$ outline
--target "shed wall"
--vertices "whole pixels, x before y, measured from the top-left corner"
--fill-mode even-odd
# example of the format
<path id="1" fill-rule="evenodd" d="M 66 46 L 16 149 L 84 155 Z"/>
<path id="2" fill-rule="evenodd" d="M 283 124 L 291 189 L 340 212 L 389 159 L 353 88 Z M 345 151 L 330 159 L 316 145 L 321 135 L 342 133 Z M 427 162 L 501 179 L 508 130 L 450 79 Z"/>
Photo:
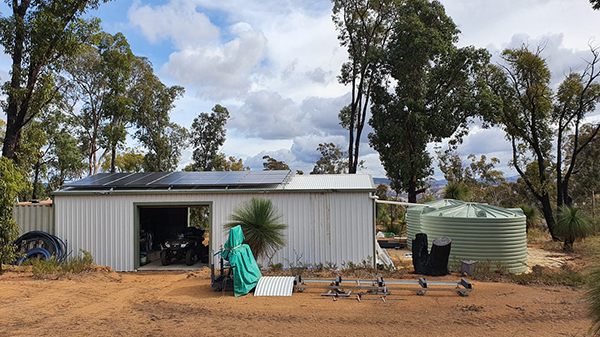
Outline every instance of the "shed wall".
<path id="1" fill-rule="evenodd" d="M 18 204 L 13 206 L 13 217 L 19 226 L 19 235 L 32 231 L 42 231 L 53 234 L 55 230 L 54 225 L 53 207 L 51 203 L 36 204 L 28 203 L 26 204 Z"/>
<path id="2" fill-rule="evenodd" d="M 345 262 L 358 262 L 374 256 L 374 241 L 373 206 L 368 193 L 360 192 L 336 193 L 326 193 L 305 192 L 301 193 L 229 194 L 222 193 L 201 194 L 81 195 L 55 195 L 56 235 L 67 242 L 71 251 L 76 252 L 81 249 L 91 252 L 96 263 L 109 266 L 118 271 L 130 271 L 135 269 L 135 252 L 134 241 L 136 236 L 134 223 L 136 205 L 147 203 L 163 203 L 167 206 L 179 203 L 212 203 L 212 223 L 211 240 L 212 249 L 217 250 L 226 241 L 228 232 L 223 227 L 236 206 L 254 197 L 270 199 L 277 208 L 288 228 L 285 233 L 288 242 L 285 248 L 278 252 L 273 259 L 273 263 L 282 263 L 287 266 L 291 263 L 334 263 L 340 266 Z M 264 265 L 269 261 L 258 261 Z"/>

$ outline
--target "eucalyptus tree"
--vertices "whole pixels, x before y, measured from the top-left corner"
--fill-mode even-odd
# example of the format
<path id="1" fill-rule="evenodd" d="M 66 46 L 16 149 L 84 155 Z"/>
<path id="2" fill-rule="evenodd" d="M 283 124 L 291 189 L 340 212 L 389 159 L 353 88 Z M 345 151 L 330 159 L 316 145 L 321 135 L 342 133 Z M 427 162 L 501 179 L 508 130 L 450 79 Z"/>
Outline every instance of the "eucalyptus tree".
<path id="1" fill-rule="evenodd" d="M 387 43 L 391 29 L 395 21 L 397 6 L 402 1 L 392 0 L 332 0 L 334 5 L 332 19 L 339 33 L 338 38 L 342 47 L 347 48 L 349 61 L 343 64 L 338 79 L 340 83 L 351 86 L 351 103 L 341 111 L 339 116 L 343 127 L 349 130 L 348 163 L 348 173 L 356 173 L 359 162 L 359 151 L 362 132 L 366 121 L 372 87 L 374 82 L 380 79 L 380 52 Z"/>
<path id="2" fill-rule="evenodd" d="M 408 202 L 417 202 L 417 195 L 426 191 L 425 179 L 432 173 L 432 162 L 426 147 L 429 142 L 436 142 L 454 135 L 453 144 L 466 133 L 468 118 L 495 109 L 495 101 L 479 75 L 489 62 L 489 53 L 484 49 L 476 49 L 472 46 L 460 48 L 456 47 L 459 31 L 439 1 L 409 0 L 400 5 L 388 44 L 384 50 L 383 67 L 385 73 L 391 80 L 377 82 L 373 90 L 370 124 L 375 132 L 369 135 L 370 145 L 378 152 L 393 189 L 408 191 Z"/>
<path id="3" fill-rule="evenodd" d="M 55 76 L 63 67 L 65 59 L 75 54 L 83 43 L 89 40 L 91 35 L 98 29 L 99 19 L 83 20 L 82 16 L 90 10 L 97 8 L 100 0 L 63 0 L 59 1 L 43 0 L 39 1 L 23 0 L 6 1 L 12 12 L 10 16 L 0 18 L 0 44 L 4 47 L 5 53 L 9 54 L 12 62 L 9 81 L 4 84 L 3 91 L 7 100 L 3 106 L 7 120 L 6 132 L 3 143 L 2 155 L 13 160 L 19 151 L 23 127 L 32 121 L 42 109 L 53 101 L 60 89 L 55 80 Z"/>
<path id="4" fill-rule="evenodd" d="M 190 131 L 191 135 L 191 142 L 194 147 L 192 168 L 196 171 L 211 171 L 221 167 L 224 159 L 224 155 L 220 156 L 219 150 L 226 140 L 226 131 L 225 126 L 230 116 L 228 109 L 220 105 L 215 105 L 212 109 L 212 113 L 200 113 L 194 120 Z"/>
<path id="5" fill-rule="evenodd" d="M 597 195 L 600 190 L 600 182 L 598 178 L 600 175 L 600 137 L 591 137 L 596 129 L 597 125 L 593 124 L 584 124 L 581 128 L 579 134 L 579 139 L 582 143 L 590 140 L 589 145 L 581 151 L 575 163 L 574 173 L 569 187 L 573 196 L 573 203 L 577 204 L 589 212 L 594 221 L 596 217 L 596 199 Z M 572 153 L 573 141 L 573 137 L 570 137 L 567 143 L 567 153 Z M 570 161 L 568 155 L 564 160 Z"/>
<path id="6" fill-rule="evenodd" d="M 179 86 L 166 87 L 153 72 L 150 62 L 144 58 L 136 57 L 133 76 L 133 84 L 129 90 L 128 96 L 130 101 L 134 123 L 136 130 L 134 136 L 147 150 L 144 160 L 144 170 L 148 172 L 169 171 L 175 170 L 179 162 L 181 151 L 188 143 L 189 136 L 188 131 L 170 120 L 170 112 L 174 107 L 174 101 L 184 93 L 184 89 Z"/>
<path id="7" fill-rule="evenodd" d="M 556 162 L 557 206 L 559 207 L 564 204 L 571 205 L 572 198 L 569 192 L 569 183 L 574 172 L 579 155 L 594 141 L 600 137 L 600 124 L 593 126 L 588 125 L 589 133 L 586 138 L 580 136 L 586 115 L 596 110 L 596 106 L 600 101 L 600 48 L 591 48 L 592 57 L 582 73 L 570 73 L 559 86 L 554 100 L 552 116 L 557 129 L 556 144 Z"/>
<path id="8" fill-rule="evenodd" d="M 320 143 L 317 149 L 321 154 L 321 157 L 317 161 L 313 169 L 310 174 L 335 174 L 348 173 L 348 160 L 346 156 L 346 152 L 342 150 L 339 146 L 333 143 Z"/>
<path id="9" fill-rule="evenodd" d="M 73 111 L 80 140 L 88 157 L 88 171 L 90 175 L 98 173 L 101 165 L 106 157 L 111 158 L 111 172 L 115 171 L 114 160 L 116 156 L 117 147 L 124 143 L 127 134 L 126 127 L 132 123 L 133 119 L 130 99 L 128 92 L 133 84 L 133 68 L 136 60 L 125 37 L 120 33 L 113 35 L 101 32 L 94 36 L 94 41 L 83 48 L 81 52 L 70 60 L 67 67 L 68 79 L 72 84 L 73 95 L 82 105 L 81 109 Z"/>
<path id="10" fill-rule="evenodd" d="M 264 160 L 263 165 L 263 170 L 267 171 L 272 170 L 290 170 L 289 166 L 283 161 L 280 161 L 267 155 L 264 155 L 262 159 Z"/>
<path id="11" fill-rule="evenodd" d="M 122 152 L 117 155 L 114 161 L 116 171 L 121 172 L 144 172 L 144 159 L 145 155 L 143 151 L 139 149 L 132 148 L 128 148 Z M 111 165 L 113 162 L 112 160 L 105 160 L 102 164 L 102 170 L 107 172 L 111 171 Z"/>
<path id="12" fill-rule="evenodd" d="M 592 48 L 592 59 L 581 73 L 572 73 L 567 75 L 564 81 L 560 84 L 556 93 L 550 88 L 551 74 L 546 61 L 541 56 L 542 47 L 532 52 L 526 45 L 519 48 L 507 49 L 502 54 L 504 65 L 490 66 L 488 81 L 496 96 L 502 100 L 501 113 L 488 117 L 488 121 L 501 125 L 512 145 L 513 153 L 511 164 L 517 170 L 523 182 L 541 205 L 543 215 L 553 239 L 558 239 L 554 232 L 554 201 L 559 208 L 564 204 L 570 205 L 572 199 L 569 193 L 569 184 L 575 171 L 578 156 L 583 153 L 590 143 L 599 136 L 600 126 L 592 127 L 587 137 L 581 139 L 583 121 L 587 114 L 594 111 L 600 99 L 600 91 L 598 63 L 598 50 Z"/>

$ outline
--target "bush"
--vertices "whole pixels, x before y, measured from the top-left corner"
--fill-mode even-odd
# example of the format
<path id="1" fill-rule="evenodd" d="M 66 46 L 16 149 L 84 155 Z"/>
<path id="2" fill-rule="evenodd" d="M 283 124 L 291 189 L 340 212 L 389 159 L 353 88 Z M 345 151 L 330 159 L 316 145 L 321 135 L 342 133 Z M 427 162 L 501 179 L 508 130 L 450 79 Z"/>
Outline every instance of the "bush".
<path id="1" fill-rule="evenodd" d="M 403 227 L 402 223 L 395 223 L 391 222 L 393 223 L 388 223 L 383 226 L 383 231 L 387 233 L 391 232 L 398 236 L 399 235 L 401 235 L 403 231 Z"/>
<path id="2" fill-rule="evenodd" d="M 33 259 L 27 260 L 25 264 L 30 264 L 32 267 L 32 272 L 35 277 L 40 278 L 59 278 L 69 274 L 77 274 L 92 270 L 93 258 L 90 252 L 80 249 L 80 252 L 84 255 L 74 257 L 62 263 L 53 257 L 49 259 Z"/>
<path id="3" fill-rule="evenodd" d="M 248 244 L 256 259 L 263 257 L 272 255 L 278 250 L 285 246 L 285 237 L 283 232 L 288 226 L 280 222 L 282 216 L 278 214 L 276 209 L 271 200 L 254 198 L 236 208 L 230 218 L 231 222 L 227 223 L 225 227 L 230 229 L 236 226 L 240 225 L 245 237 L 244 243 Z"/>
<path id="4" fill-rule="evenodd" d="M 68 260 L 62 267 L 65 272 L 75 274 L 85 272 L 91 270 L 93 262 L 93 258 L 90 252 L 80 249 L 80 251 L 84 256 L 77 256 L 73 258 Z"/>
<path id="5" fill-rule="evenodd" d="M 592 230 L 590 223 L 590 219 L 585 215 L 580 213 L 577 207 L 567 205 L 563 205 L 559 209 L 556 223 L 554 227 L 554 234 L 564 240 L 564 251 L 573 252 L 573 244 L 576 240 L 584 238 L 591 234 Z"/>

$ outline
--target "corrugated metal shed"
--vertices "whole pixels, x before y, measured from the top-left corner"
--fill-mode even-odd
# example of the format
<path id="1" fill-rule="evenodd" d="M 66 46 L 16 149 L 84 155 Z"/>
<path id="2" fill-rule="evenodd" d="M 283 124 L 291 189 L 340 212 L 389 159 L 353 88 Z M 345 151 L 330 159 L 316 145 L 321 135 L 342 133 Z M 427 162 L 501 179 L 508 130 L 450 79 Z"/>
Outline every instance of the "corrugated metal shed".
<path id="1" fill-rule="evenodd" d="M 55 229 L 54 222 L 53 204 L 51 200 L 45 200 L 47 201 L 35 202 L 22 202 L 13 206 L 13 217 L 19 226 L 19 236 L 30 231 L 42 231 L 53 234 Z"/>
<path id="2" fill-rule="evenodd" d="M 55 192 L 56 235 L 67 241 L 73 250 L 83 249 L 91 252 L 96 263 L 109 266 L 118 271 L 131 271 L 137 267 L 135 241 L 139 231 L 139 212 L 142 207 L 159 205 L 164 207 L 209 205 L 211 217 L 210 245 L 216 251 L 227 240 L 227 232 L 223 227 L 236 207 L 254 197 L 270 199 L 281 215 L 284 223 L 289 224 L 285 233 L 288 244 L 274 256 L 272 262 L 286 265 L 299 261 L 312 264 L 332 262 L 339 266 L 350 261 L 357 263 L 375 256 L 374 205 L 370 195 L 375 189 L 370 175 L 321 175 L 303 176 L 295 175 L 279 186 L 247 190 L 240 189 L 180 190 L 113 190 L 94 191 L 68 190 Z M 264 265 L 269 261 L 258 261 Z"/>

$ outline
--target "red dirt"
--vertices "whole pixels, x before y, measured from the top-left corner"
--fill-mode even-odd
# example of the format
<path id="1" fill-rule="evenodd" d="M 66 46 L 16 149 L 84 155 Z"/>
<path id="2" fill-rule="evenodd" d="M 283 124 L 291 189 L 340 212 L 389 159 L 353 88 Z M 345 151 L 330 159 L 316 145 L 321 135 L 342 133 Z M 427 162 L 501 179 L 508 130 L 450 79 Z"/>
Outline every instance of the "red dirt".
<path id="1" fill-rule="evenodd" d="M 214 292 L 210 286 L 210 274 L 207 268 L 197 272 L 153 272 L 117 273 L 99 267 L 98 271 L 72 276 L 68 279 L 52 280 L 35 280 L 29 272 L 9 271 L 0 276 L 0 336 L 220 336 L 224 335 L 253 336 L 301 335 L 310 336 L 476 336 L 586 336 L 592 321 L 586 317 L 585 303 L 582 298 L 583 290 L 575 290 L 568 287 L 527 286 L 505 283 L 490 283 L 473 281 L 474 291 L 462 298 L 453 292 L 430 292 L 423 296 L 417 296 L 415 291 L 395 290 L 384 302 L 376 298 L 359 302 L 355 299 L 336 300 L 320 296 L 322 289 L 309 289 L 303 293 L 294 293 L 292 297 L 255 297 L 251 294 L 236 299 L 231 292 Z M 458 275 L 427 280 L 458 281 Z"/>

